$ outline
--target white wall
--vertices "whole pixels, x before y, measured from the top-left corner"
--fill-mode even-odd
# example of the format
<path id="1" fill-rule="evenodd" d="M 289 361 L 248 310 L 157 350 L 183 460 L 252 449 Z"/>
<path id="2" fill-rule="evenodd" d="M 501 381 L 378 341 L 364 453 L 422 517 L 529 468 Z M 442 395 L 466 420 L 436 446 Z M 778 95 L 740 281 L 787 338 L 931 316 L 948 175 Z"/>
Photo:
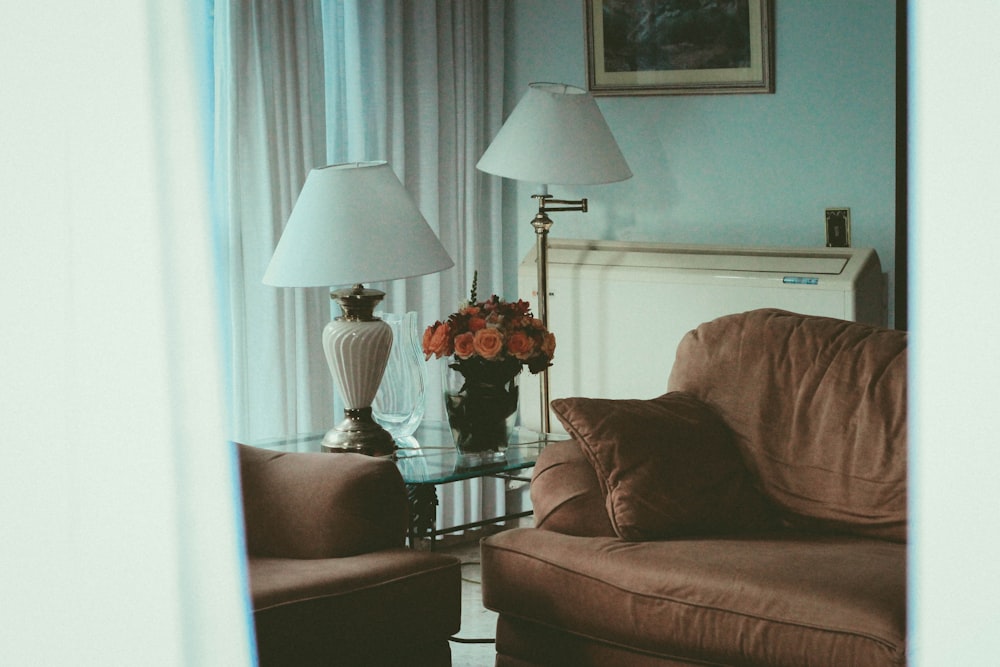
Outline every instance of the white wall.
<path id="1" fill-rule="evenodd" d="M 891 276 L 894 266 L 895 193 L 895 9 L 894 0 L 842 0 L 827 2 L 788 1 L 776 2 L 776 94 L 770 95 L 603 97 L 597 100 L 635 175 L 630 181 L 603 186 L 551 189 L 556 197 L 589 197 L 592 212 L 556 216 L 551 236 L 665 242 L 792 246 L 825 245 L 824 207 L 851 207 L 853 245 L 876 247 L 884 271 Z M 532 81 L 557 81 L 586 87 L 583 2 L 579 0 L 515 0 L 508 3 L 506 92 L 508 112 Z M 507 249 L 520 260 L 534 243 L 532 185 L 505 183 L 506 226 L 516 228 L 516 240 L 508 239 Z M 505 292 L 514 294 L 515 274 L 508 274 Z"/>
<path id="2" fill-rule="evenodd" d="M 1000 460 L 997 420 L 1000 368 L 997 334 L 1000 329 L 1000 266 L 996 254 L 1000 243 L 1000 176 L 995 149 L 1000 145 L 1000 81 L 994 72 L 1000 51 L 995 29 L 1000 23 L 1000 5 L 993 0 L 958 3 L 913 3 L 911 24 L 912 136 L 910 187 L 913 325 L 911 353 L 911 563 L 910 567 L 912 665 L 996 665 L 1000 651 L 1000 494 L 997 482 Z"/>

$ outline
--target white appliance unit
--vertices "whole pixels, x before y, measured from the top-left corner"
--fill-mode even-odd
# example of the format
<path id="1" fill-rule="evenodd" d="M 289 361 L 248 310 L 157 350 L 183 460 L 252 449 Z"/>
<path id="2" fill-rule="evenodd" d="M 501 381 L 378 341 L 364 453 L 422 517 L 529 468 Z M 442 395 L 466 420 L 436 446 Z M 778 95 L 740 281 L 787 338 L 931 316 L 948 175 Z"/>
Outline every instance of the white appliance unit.
<path id="1" fill-rule="evenodd" d="M 686 332 L 719 316 L 765 307 L 885 325 L 887 316 L 883 275 L 877 253 L 871 248 L 754 248 L 549 239 L 548 322 L 558 341 L 553 365 L 550 369 L 550 398 L 577 396 L 612 398 L 653 398 L 665 392 L 677 345 Z M 521 423 L 537 430 L 541 424 L 537 377 L 523 372 L 520 379 Z M 537 304 L 537 270 L 534 248 L 519 265 L 519 297 Z M 562 431 L 557 419 L 551 418 L 553 431 Z"/>

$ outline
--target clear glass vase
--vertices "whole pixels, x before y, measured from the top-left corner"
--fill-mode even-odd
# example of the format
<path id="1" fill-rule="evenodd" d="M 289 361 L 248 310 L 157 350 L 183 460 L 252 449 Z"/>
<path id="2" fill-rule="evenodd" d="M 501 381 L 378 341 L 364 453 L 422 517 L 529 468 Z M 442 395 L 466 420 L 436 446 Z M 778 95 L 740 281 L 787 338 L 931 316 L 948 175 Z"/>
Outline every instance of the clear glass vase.
<path id="1" fill-rule="evenodd" d="M 373 418 L 403 446 L 410 440 L 423 418 L 426 408 L 427 370 L 422 350 L 416 312 L 410 311 L 403 315 L 388 313 L 376 314 L 392 328 L 393 342 L 383 379 L 372 405 Z"/>

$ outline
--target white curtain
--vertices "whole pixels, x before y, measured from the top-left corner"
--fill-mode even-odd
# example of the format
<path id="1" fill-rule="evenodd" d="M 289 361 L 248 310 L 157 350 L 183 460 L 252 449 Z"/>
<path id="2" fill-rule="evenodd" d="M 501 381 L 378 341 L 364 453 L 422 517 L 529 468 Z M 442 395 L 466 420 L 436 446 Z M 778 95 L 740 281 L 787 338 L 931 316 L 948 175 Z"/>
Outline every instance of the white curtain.
<path id="1" fill-rule="evenodd" d="M 280 289 L 262 284 L 262 277 L 309 169 L 326 165 L 322 20 L 319 3 L 312 0 L 220 0 L 216 2 L 215 31 L 216 111 L 215 179 L 218 223 L 227 246 L 228 319 L 231 351 L 230 370 L 231 434 L 238 441 L 328 429 L 334 418 L 332 381 L 320 343 L 320 332 L 331 316 L 329 292 L 319 289 Z"/>
<path id="2" fill-rule="evenodd" d="M 229 225 L 233 342 L 234 437 L 247 439 L 327 429 L 339 414 L 332 399 L 329 374 L 320 345 L 320 332 L 329 315 L 328 293 L 323 290 L 276 290 L 259 282 L 308 168 L 326 163 L 383 159 L 389 161 L 456 262 L 456 267 L 440 274 L 375 286 L 388 292 L 381 309 L 387 312 L 417 311 L 421 323 L 429 324 L 453 312 L 468 292 L 474 270 L 479 272 L 480 294 L 502 293 L 503 262 L 499 180 L 475 171 L 475 164 L 502 123 L 503 57 L 503 2 L 371 0 L 325 0 L 321 3 L 218 0 L 216 15 L 220 80 L 218 183 L 229 185 L 222 219 Z M 456 525 L 502 509 L 503 486 L 492 481 L 442 487 L 439 525 Z M 439 372 L 431 367 L 427 419 L 444 419 Z"/>
<path id="3" fill-rule="evenodd" d="M 478 270 L 480 293 L 485 297 L 492 291 L 502 294 L 503 260 L 499 181 L 477 171 L 474 166 L 502 124 L 503 78 L 503 3 L 444 0 L 436 2 L 407 2 L 403 0 L 324 1 L 327 98 L 328 156 L 332 162 L 377 159 L 388 159 L 455 261 L 456 267 L 439 274 L 379 286 L 388 293 L 383 308 L 386 312 L 418 311 L 420 321 L 427 325 L 455 311 L 460 301 L 468 297 L 474 271 Z M 502 483 L 492 480 L 441 486 L 438 525 L 455 525 L 482 518 L 502 509 L 504 495 Z M 438 363 L 430 367 L 427 419 L 444 420 Z"/>
<path id="4" fill-rule="evenodd" d="M 199 58 L 190 4 L 158 1 L 71 3 L 43 1 L 0 5 L 0 89 L 5 91 L 0 124 L 0 219 L 3 224 L 0 347 L 0 437 L 5 453 L 0 479 L 3 537 L 0 541 L 0 602 L 5 613 L 0 638 L 0 665 L 242 665 L 252 662 L 251 627 L 245 583 L 234 453 L 225 440 L 217 306 L 212 264 L 204 106 L 211 96 L 198 96 L 208 60 Z"/>

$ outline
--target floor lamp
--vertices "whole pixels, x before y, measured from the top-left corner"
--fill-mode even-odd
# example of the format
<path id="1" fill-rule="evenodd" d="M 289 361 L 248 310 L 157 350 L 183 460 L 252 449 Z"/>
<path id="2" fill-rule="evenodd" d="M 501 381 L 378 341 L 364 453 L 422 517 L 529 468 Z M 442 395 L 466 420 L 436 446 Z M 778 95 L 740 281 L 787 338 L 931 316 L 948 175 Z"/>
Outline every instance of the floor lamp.
<path id="1" fill-rule="evenodd" d="M 547 236 L 553 223 L 548 213 L 570 211 L 587 212 L 587 199 L 573 200 L 554 199 L 548 192 L 549 185 L 586 185 L 610 183 L 629 179 L 632 174 L 595 100 L 586 91 L 570 85 L 551 83 L 532 83 L 477 164 L 481 171 L 516 180 L 539 184 L 542 188 L 541 194 L 533 195 L 538 201 L 538 211 L 532 222 L 536 235 L 538 286 L 537 315 L 548 328 Z M 549 379 L 547 369 L 540 376 L 541 427 L 543 432 L 550 431 L 549 396 Z"/>
<path id="2" fill-rule="evenodd" d="M 330 293 L 344 312 L 324 327 L 323 346 L 330 369 L 345 406 L 345 420 L 326 433 L 323 443 L 324 451 L 387 455 L 396 450 L 392 436 L 373 420 L 371 406 L 385 370 L 392 342 L 391 327 L 372 313 L 386 293 L 366 288 L 362 284 L 434 273 L 452 267 L 454 263 L 389 165 L 383 161 L 332 165 L 310 171 L 264 276 L 265 284 L 286 287 L 323 287 L 351 285 Z"/>

